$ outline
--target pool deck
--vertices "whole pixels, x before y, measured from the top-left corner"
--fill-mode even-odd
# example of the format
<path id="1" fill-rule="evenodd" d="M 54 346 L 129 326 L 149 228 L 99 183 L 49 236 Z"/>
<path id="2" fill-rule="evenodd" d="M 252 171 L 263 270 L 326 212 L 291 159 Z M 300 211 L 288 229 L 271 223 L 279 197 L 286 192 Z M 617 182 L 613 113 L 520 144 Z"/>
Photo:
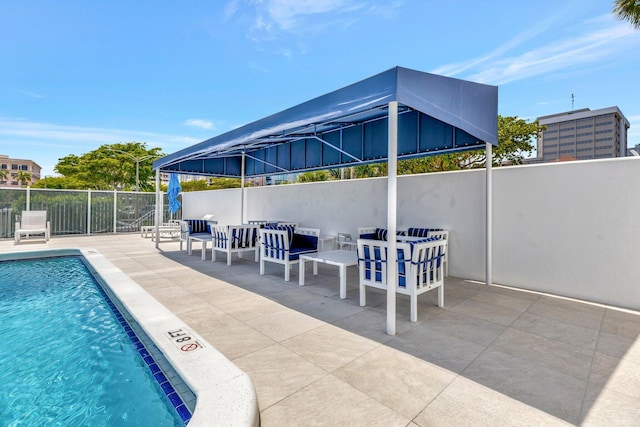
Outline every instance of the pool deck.
<path id="1" fill-rule="evenodd" d="M 298 286 L 297 266 L 292 271 L 291 282 L 284 282 L 283 266 L 267 263 L 265 276 L 260 276 L 258 264 L 248 255 L 227 267 L 224 255 L 202 261 L 198 244 L 190 257 L 173 241 L 161 242 L 159 252 L 152 242 L 136 233 L 128 235 L 105 235 L 53 238 L 47 243 L 36 241 L 14 245 L 12 240 L 0 240 L 0 252 L 66 248 L 95 248 L 250 376 L 257 392 L 263 426 L 304 425 L 335 426 L 351 425 L 412 426 L 578 425 L 591 426 L 637 425 L 640 416 L 640 313 L 544 295 L 491 286 L 449 277 L 445 285 L 445 307 L 437 308 L 435 290 L 419 297 L 418 323 L 409 322 L 408 299 L 398 296 L 397 333 L 394 337 L 385 334 L 385 294 L 376 290 L 367 290 L 367 307 L 358 306 L 357 268 L 349 267 L 347 277 L 347 300 L 339 300 L 338 268 L 319 264 L 319 276 L 313 276 L 308 265 L 304 288 Z"/>

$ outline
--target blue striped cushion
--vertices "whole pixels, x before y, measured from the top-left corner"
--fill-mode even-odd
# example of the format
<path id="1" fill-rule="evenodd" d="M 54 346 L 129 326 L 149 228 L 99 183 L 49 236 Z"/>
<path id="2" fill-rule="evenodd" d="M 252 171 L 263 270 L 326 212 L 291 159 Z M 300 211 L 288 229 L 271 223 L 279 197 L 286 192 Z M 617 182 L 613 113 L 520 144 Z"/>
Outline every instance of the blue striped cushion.
<path id="1" fill-rule="evenodd" d="M 410 236 L 419 237 L 427 237 L 428 233 L 432 231 L 441 231 L 444 229 L 438 228 L 408 228 L 408 232 L 406 233 Z"/>
<path id="2" fill-rule="evenodd" d="M 289 244 L 291 247 L 295 226 L 291 225 L 266 224 L 264 228 L 266 229 L 279 230 L 283 230 L 287 231 L 288 235 Z"/>
<path id="3" fill-rule="evenodd" d="M 380 240 L 387 241 L 388 234 L 388 230 L 383 228 L 376 228 L 374 239 L 376 240 Z M 400 236 L 405 235 L 405 231 L 397 231 L 396 234 Z M 365 238 L 363 237 L 361 236 L 361 238 Z"/>
<path id="4" fill-rule="evenodd" d="M 190 234 L 199 233 L 210 233 L 210 228 L 209 224 L 207 220 L 195 219 L 187 219 L 187 220 L 189 224 L 189 230 Z"/>

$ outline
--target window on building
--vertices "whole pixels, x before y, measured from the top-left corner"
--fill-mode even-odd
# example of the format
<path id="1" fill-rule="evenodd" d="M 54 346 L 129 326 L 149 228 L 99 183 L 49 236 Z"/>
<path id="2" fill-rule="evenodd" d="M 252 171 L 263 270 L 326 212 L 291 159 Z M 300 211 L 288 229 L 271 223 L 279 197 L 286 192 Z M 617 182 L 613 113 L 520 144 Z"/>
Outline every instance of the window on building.
<path id="1" fill-rule="evenodd" d="M 2 164 L 0 167 L 0 168 L 4 170 L 8 169 L 8 168 L 7 164 Z"/>
<path id="2" fill-rule="evenodd" d="M 19 165 L 17 164 L 12 164 L 11 167 L 12 170 L 18 170 Z"/>
<path id="3" fill-rule="evenodd" d="M 24 171 L 28 171 L 28 165 L 22 165 L 21 164 L 20 169 Z"/>

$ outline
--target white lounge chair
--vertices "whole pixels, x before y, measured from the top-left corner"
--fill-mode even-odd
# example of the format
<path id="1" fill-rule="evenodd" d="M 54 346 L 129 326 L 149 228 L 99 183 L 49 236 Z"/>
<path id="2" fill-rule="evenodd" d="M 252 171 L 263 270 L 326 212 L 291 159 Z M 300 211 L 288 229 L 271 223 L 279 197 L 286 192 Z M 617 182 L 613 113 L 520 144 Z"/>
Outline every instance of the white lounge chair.
<path id="1" fill-rule="evenodd" d="M 398 273 L 395 280 L 396 292 L 410 296 L 410 321 L 417 322 L 417 297 L 424 292 L 438 288 L 438 307 L 444 307 L 444 275 L 443 260 L 446 248 L 446 240 L 435 238 L 429 241 L 417 242 L 397 242 L 397 265 Z M 387 248 L 388 242 L 381 240 L 358 239 L 358 257 L 360 296 L 360 306 L 366 306 L 366 286 L 387 290 L 387 265 L 388 259 Z M 392 256 L 391 260 L 396 261 Z"/>
<path id="2" fill-rule="evenodd" d="M 21 215 L 21 220 L 15 224 L 15 244 L 19 243 L 22 235 L 29 239 L 33 235 L 43 235 L 45 241 L 48 241 L 50 237 L 50 223 L 47 219 L 47 211 L 23 211 Z"/>

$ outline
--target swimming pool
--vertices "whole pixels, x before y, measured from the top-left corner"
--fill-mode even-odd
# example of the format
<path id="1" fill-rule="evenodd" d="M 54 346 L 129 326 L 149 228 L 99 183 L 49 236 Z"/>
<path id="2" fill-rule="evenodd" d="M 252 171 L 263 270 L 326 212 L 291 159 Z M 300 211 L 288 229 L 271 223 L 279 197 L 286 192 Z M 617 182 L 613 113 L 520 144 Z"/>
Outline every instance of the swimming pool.
<path id="1" fill-rule="evenodd" d="M 149 351 L 86 267 L 79 256 L 67 256 L 36 259 L 7 261 L 0 263 L 0 334 L 4 342 L 0 349 L 3 368 L 0 372 L 0 382 L 3 392 L 0 398 L 0 425 L 136 425 L 177 426 L 184 425 L 192 417 L 190 412 Z"/>
<path id="2" fill-rule="evenodd" d="M 177 380 L 182 383 L 183 392 L 187 388 L 187 397 L 191 391 L 192 401 L 187 398 L 184 403 L 195 410 L 188 426 L 209 425 L 213 422 L 223 425 L 241 425 L 254 426 L 259 424 L 259 413 L 255 391 L 248 376 L 234 365 L 147 293 L 94 249 L 61 249 L 44 251 L 0 254 L 0 261 L 23 259 L 38 259 L 63 256 L 77 257 L 95 277 L 104 291 L 113 301 L 115 306 L 132 326 L 148 338 L 148 346 L 153 347 Z M 56 330 L 42 339 L 19 342 L 10 346 L 17 352 L 22 351 L 24 347 L 34 347 L 22 353 L 28 355 L 35 353 L 34 348 L 48 356 L 48 339 L 66 339 L 65 331 Z M 62 404 L 71 406 L 75 405 L 74 397 L 65 395 Z M 115 344 L 109 351 L 121 352 L 121 344 Z M 77 296 L 62 298 L 74 302 Z M 150 424 L 146 419 L 144 425 L 161 425 L 154 422 Z M 87 308 L 92 314 L 95 309 Z M 6 334 L 12 332 L 2 330 Z M 103 368 L 100 363 L 97 368 Z"/>

